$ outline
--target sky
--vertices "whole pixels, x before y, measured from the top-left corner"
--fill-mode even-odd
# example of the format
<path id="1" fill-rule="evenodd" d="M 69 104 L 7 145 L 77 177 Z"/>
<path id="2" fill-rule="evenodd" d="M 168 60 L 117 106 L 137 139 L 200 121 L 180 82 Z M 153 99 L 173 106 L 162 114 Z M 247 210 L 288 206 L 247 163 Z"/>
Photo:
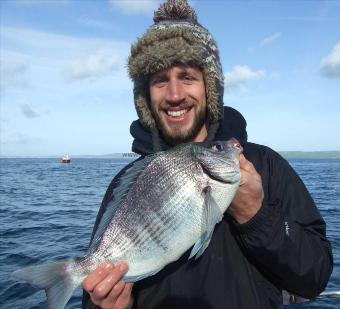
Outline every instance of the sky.
<path id="1" fill-rule="evenodd" d="M 134 106 L 132 90 L 133 85 L 128 76 L 126 67 L 131 45 L 151 26 L 153 13 L 163 0 L 0 0 L 0 154 L 4 156 L 60 156 L 66 153 L 70 155 L 99 155 L 131 151 L 132 138 L 129 132 L 130 123 L 137 118 Z M 225 80 L 224 104 L 240 111 L 246 119 L 249 141 L 266 145 L 277 151 L 319 151 L 340 150 L 340 1 L 321 1 L 311 0 L 289 1 L 266 1 L 190 0 L 197 13 L 199 22 L 211 32 L 218 43 Z"/>

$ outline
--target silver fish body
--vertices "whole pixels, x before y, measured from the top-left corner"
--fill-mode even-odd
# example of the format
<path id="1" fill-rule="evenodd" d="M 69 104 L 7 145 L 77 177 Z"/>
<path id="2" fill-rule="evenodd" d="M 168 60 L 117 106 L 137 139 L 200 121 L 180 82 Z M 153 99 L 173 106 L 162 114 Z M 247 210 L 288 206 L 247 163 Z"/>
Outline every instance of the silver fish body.
<path id="1" fill-rule="evenodd" d="M 240 179 L 239 164 L 240 146 L 234 141 L 217 143 L 210 150 L 198 144 L 186 144 L 168 151 L 156 153 L 134 163 L 120 178 L 119 183 L 113 191 L 112 198 L 103 215 L 87 254 L 81 259 L 30 267 L 15 272 L 14 276 L 21 278 L 47 291 L 49 308 L 63 308 L 75 289 L 90 272 L 106 261 L 110 261 L 114 263 L 125 262 L 129 265 L 129 270 L 124 278 L 125 281 L 134 282 L 155 274 L 166 265 L 176 260 L 185 252 L 192 247 L 190 258 L 194 256 L 198 258 L 208 246 L 215 226 L 222 218 L 223 214 L 231 202 L 238 188 Z"/>

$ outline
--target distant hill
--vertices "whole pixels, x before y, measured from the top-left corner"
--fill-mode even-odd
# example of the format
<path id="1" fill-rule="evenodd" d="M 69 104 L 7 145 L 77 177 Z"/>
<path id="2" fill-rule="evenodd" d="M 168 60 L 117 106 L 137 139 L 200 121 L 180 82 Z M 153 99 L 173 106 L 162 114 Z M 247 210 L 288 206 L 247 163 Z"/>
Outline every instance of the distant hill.
<path id="1" fill-rule="evenodd" d="M 279 152 L 284 158 L 289 159 L 340 159 L 340 151 L 315 151 L 311 152 L 297 151 L 282 151 L 280 152 Z"/>
<path id="2" fill-rule="evenodd" d="M 340 151 L 315 151 L 311 152 L 297 151 L 279 151 L 280 155 L 287 159 L 340 159 Z M 87 159 L 116 159 L 133 160 L 137 159 L 140 155 L 130 152 L 125 153 L 116 153 L 101 155 L 70 155 L 71 159 L 80 159 L 78 158 Z M 0 158 L 56 158 L 61 159 L 61 156 L 56 155 L 46 156 L 8 156 L 0 155 Z"/>
<path id="3" fill-rule="evenodd" d="M 297 151 L 282 151 L 280 152 L 279 152 L 284 158 L 289 159 L 340 159 L 340 151 L 315 151 L 311 152 Z M 135 159 L 140 156 L 134 153 L 116 153 L 114 154 L 108 154 L 100 156 L 96 156 L 96 158 L 106 158 L 127 159 Z"/>
<path id="4" fill-rule="evenodd" d="M 311 152 L 299 151 L 282 151 L 278 153 L 284 157 L 284 158 L 289 159 L 340 159 L 340 151 L 315 151 Z M 134 153 L 115 153 L 113 154 L 108 154 L 100 156 L 94 156 L 92 157 L 101 158 L 105 158 L 126 159 L 135 159 L 139 157 L 140 156 Z"/>

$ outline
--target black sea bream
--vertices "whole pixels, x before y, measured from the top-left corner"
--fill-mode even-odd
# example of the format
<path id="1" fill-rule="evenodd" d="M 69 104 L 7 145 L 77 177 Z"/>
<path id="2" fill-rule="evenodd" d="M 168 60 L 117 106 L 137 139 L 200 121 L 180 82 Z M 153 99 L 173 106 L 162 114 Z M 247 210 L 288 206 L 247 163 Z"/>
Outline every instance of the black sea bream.
<path id="1" fill-rule="evenodd" d="M 64 307 L 75 289 L 89 273 L 107 260 L 114 263 L 125 262 L 129 265 L 129 270 L 123 278 L 125 282 L 134 282 L 155 274 L 166 265 L 176 260 L 185 252 L 192 247 L 190 257 L 198 258 L 208 246 L 215 226 L 221 219 L 232 200 L 238 188 L 240 180 L 239 159 L 241 147 L 234 139 L 228 142 L 215 142 L 212 148 L 206 148 L 199 144 L 187 144 L 148 156 L 135 162 L 121 177 L 117 187 L 113 191 L 111 200 L 104 213 L 90 247 L 84 258 L 28 267 L 14 272 L 14 276 L 46 290 L 49 308 L 58 309 Z"/>

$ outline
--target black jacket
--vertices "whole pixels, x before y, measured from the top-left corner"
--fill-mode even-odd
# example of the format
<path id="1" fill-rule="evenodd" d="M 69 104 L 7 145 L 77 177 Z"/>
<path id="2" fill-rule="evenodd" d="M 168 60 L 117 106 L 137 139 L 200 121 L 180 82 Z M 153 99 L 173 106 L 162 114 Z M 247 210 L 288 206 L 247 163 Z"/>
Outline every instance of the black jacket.
<path id="1" fill-rule="evenodd" d="M 261 209 L 250 221 L 242 225 L 238 224 L 227 214 L 216 227 L 210 244 L 202 256 L 197 260 L 187 260 L 190 250 L 177 261 L 167 266 L 160 272 L 135 284 L 133 292 L 135 300 L 134 308 L 231 308 L 235 309 L 276 308 L 282 307 L 282 290 L 307 298 L 314 298 L 325 289 L 332 270 L 332 260 L 331 245 L 326 238 L 325 223 L 303 183 L 299 177 L 285 160 L 275 152 L 267 147 L 247 142 L 246 123 L 241 114 L 230 108 L 225 108 L 224 121 L 216 136 L 216 140 L 225 140 L 235 136 L 243 145 L 245 157 L 253 163 L 262 180 L 265 197 Z M 150 151 L 152 143 L 149 133 L 136 122 L 131 129 L 135 140 L 133 146 L 135 151 L 146 154 Z M 97 217 L 97 225 L 108 202 L 112 191 L 124 169 L 113 180 L 108 189 Z M 85 292 L 83 300 L 83 308 L 94 308 Z"/>

